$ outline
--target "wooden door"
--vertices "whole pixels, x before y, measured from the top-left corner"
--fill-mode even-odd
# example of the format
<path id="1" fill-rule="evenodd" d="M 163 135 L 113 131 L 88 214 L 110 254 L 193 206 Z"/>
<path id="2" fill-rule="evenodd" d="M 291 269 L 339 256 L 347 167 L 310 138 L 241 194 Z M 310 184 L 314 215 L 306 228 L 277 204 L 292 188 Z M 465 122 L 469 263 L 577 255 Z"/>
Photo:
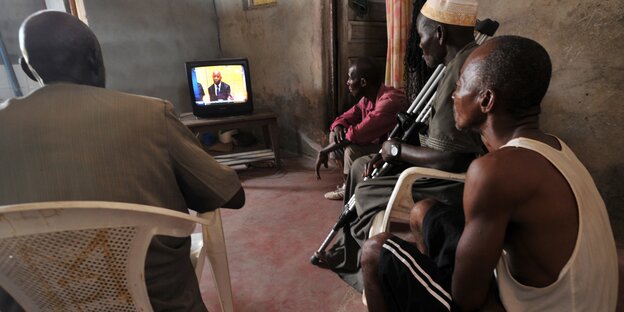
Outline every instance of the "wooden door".
<path id="1" fill-rule="evenodd" d="M 353 0 L 337 0 L 336 7 L 336 59 L 337 67 L 335 71 L 335 79 L 337 86 L 337 102 L 334 111 L 334 117 L 339 115 L 355 104 L 356 100 L 349 93 L 346 84 L 348 74 L 348 70 L 353 61 L 359 57 L 374 57 L 378 62 L 383 74 L 385 68 L 387 41 L 385 0 L 369 0 L 367 4 L 367 8 L 366 12 L 362 12 L 359 8 L 352 4 Z"/>

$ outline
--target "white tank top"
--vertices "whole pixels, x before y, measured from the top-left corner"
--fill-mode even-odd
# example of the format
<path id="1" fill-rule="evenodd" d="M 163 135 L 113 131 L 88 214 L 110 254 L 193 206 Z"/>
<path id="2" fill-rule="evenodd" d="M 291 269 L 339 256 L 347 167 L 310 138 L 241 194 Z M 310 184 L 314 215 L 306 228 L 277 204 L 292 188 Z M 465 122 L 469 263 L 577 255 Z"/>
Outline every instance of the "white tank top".
<path id="1" fill-rule="evenodd" d="M 561 152 L 541 142 L 525 138 L 515 138 L 502 147 L 519 147 L 535 151 L 543 156 L 557 168 L 568 182 L 576 198 L 579 218 L 579 228 L 575 247 L 570 258 L 559 274 L 558 280 L 546 287 L 539 288 L 523 285 L 513 278 L 508 268 L 508 255 L 504 250 L 496 269 L 496 275 L 501 301 L 508 311 L 615 311 L 618 287 L 618 268 L 616 248 L 605 205 L 589 173 L 569 148 L 560 140 Z"/>

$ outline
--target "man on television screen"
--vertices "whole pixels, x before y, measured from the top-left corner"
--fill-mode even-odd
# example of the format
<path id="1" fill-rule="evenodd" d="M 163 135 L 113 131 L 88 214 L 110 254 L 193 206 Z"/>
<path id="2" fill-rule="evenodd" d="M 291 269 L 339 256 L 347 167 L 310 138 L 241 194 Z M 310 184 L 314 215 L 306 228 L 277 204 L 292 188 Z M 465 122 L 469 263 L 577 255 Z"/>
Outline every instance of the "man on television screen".
<path id="1" fill-rule="evenodd" d="M 219 101 L 227 101 L 234 100 L 230 93 L 230 86 L 224 82 L 222 82 L 222 76 L 220 71 L 214 71 L 212 75 L 214 83 L 208 89 L 210 100 L 210 102 Z"/>
<path id="2" fill-rule="evenodd" d="M 197 99 L 197 101 L 201 101 L 205 95 L 205 92 L 203 87 L 201 83 L 197 81 L 194 89 L 195 95 L 195 99 Z"/>

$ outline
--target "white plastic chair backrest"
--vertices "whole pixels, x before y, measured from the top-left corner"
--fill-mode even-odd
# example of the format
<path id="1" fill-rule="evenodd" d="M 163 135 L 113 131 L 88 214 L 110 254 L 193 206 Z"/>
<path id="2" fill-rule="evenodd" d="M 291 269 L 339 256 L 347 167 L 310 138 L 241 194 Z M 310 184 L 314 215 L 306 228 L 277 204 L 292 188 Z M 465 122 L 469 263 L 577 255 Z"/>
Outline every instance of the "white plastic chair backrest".
<path id="1" fill-rule="evenodd" d="M 431 178 L 463 182 L 465 179 L 465 173 L 454 173 L 423 167 L 412 167 L 403 171 L 399 177 L 387 205 L 386 210 L 377 215 L 370 232 L 370 237 L 379 233 L 388 231 L 389 223 L 393 211 L 399 208 L 405 211 L 410 211 L 414 204 L 412 193 L 412 185 L 416 180 L 424 178 Z M 383 212 L 383 219 L 379 218 Z"/>
<path id="2" fill-rule="evenodd" d="M 199 218 L 167 209 L 135 204 L 108 202 L 78 201 L 46 202 L 0 206 L 0 286 L 10 293 L 26 311 L 152 311 L 144 281 L 144 266 L 147 249 L 154 234 L 182 237 L 188 236 L 193 230 L 196 223 L 205 223 Z"/>

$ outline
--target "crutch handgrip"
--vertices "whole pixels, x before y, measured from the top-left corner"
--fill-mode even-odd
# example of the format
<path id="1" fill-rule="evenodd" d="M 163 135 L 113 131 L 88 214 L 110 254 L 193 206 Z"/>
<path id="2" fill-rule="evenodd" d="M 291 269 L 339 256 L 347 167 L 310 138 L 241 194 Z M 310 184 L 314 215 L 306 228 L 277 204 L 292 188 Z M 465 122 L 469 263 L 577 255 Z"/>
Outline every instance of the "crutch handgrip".
<path id="1" fill-rule="evenodd" d="M 475 30 L 490 37 L 494 35 L 497 30 L 499 26 L 499 23 L 488 18 L 482 21 L 477 21 L 477 23 L 475 27 Z"/>

